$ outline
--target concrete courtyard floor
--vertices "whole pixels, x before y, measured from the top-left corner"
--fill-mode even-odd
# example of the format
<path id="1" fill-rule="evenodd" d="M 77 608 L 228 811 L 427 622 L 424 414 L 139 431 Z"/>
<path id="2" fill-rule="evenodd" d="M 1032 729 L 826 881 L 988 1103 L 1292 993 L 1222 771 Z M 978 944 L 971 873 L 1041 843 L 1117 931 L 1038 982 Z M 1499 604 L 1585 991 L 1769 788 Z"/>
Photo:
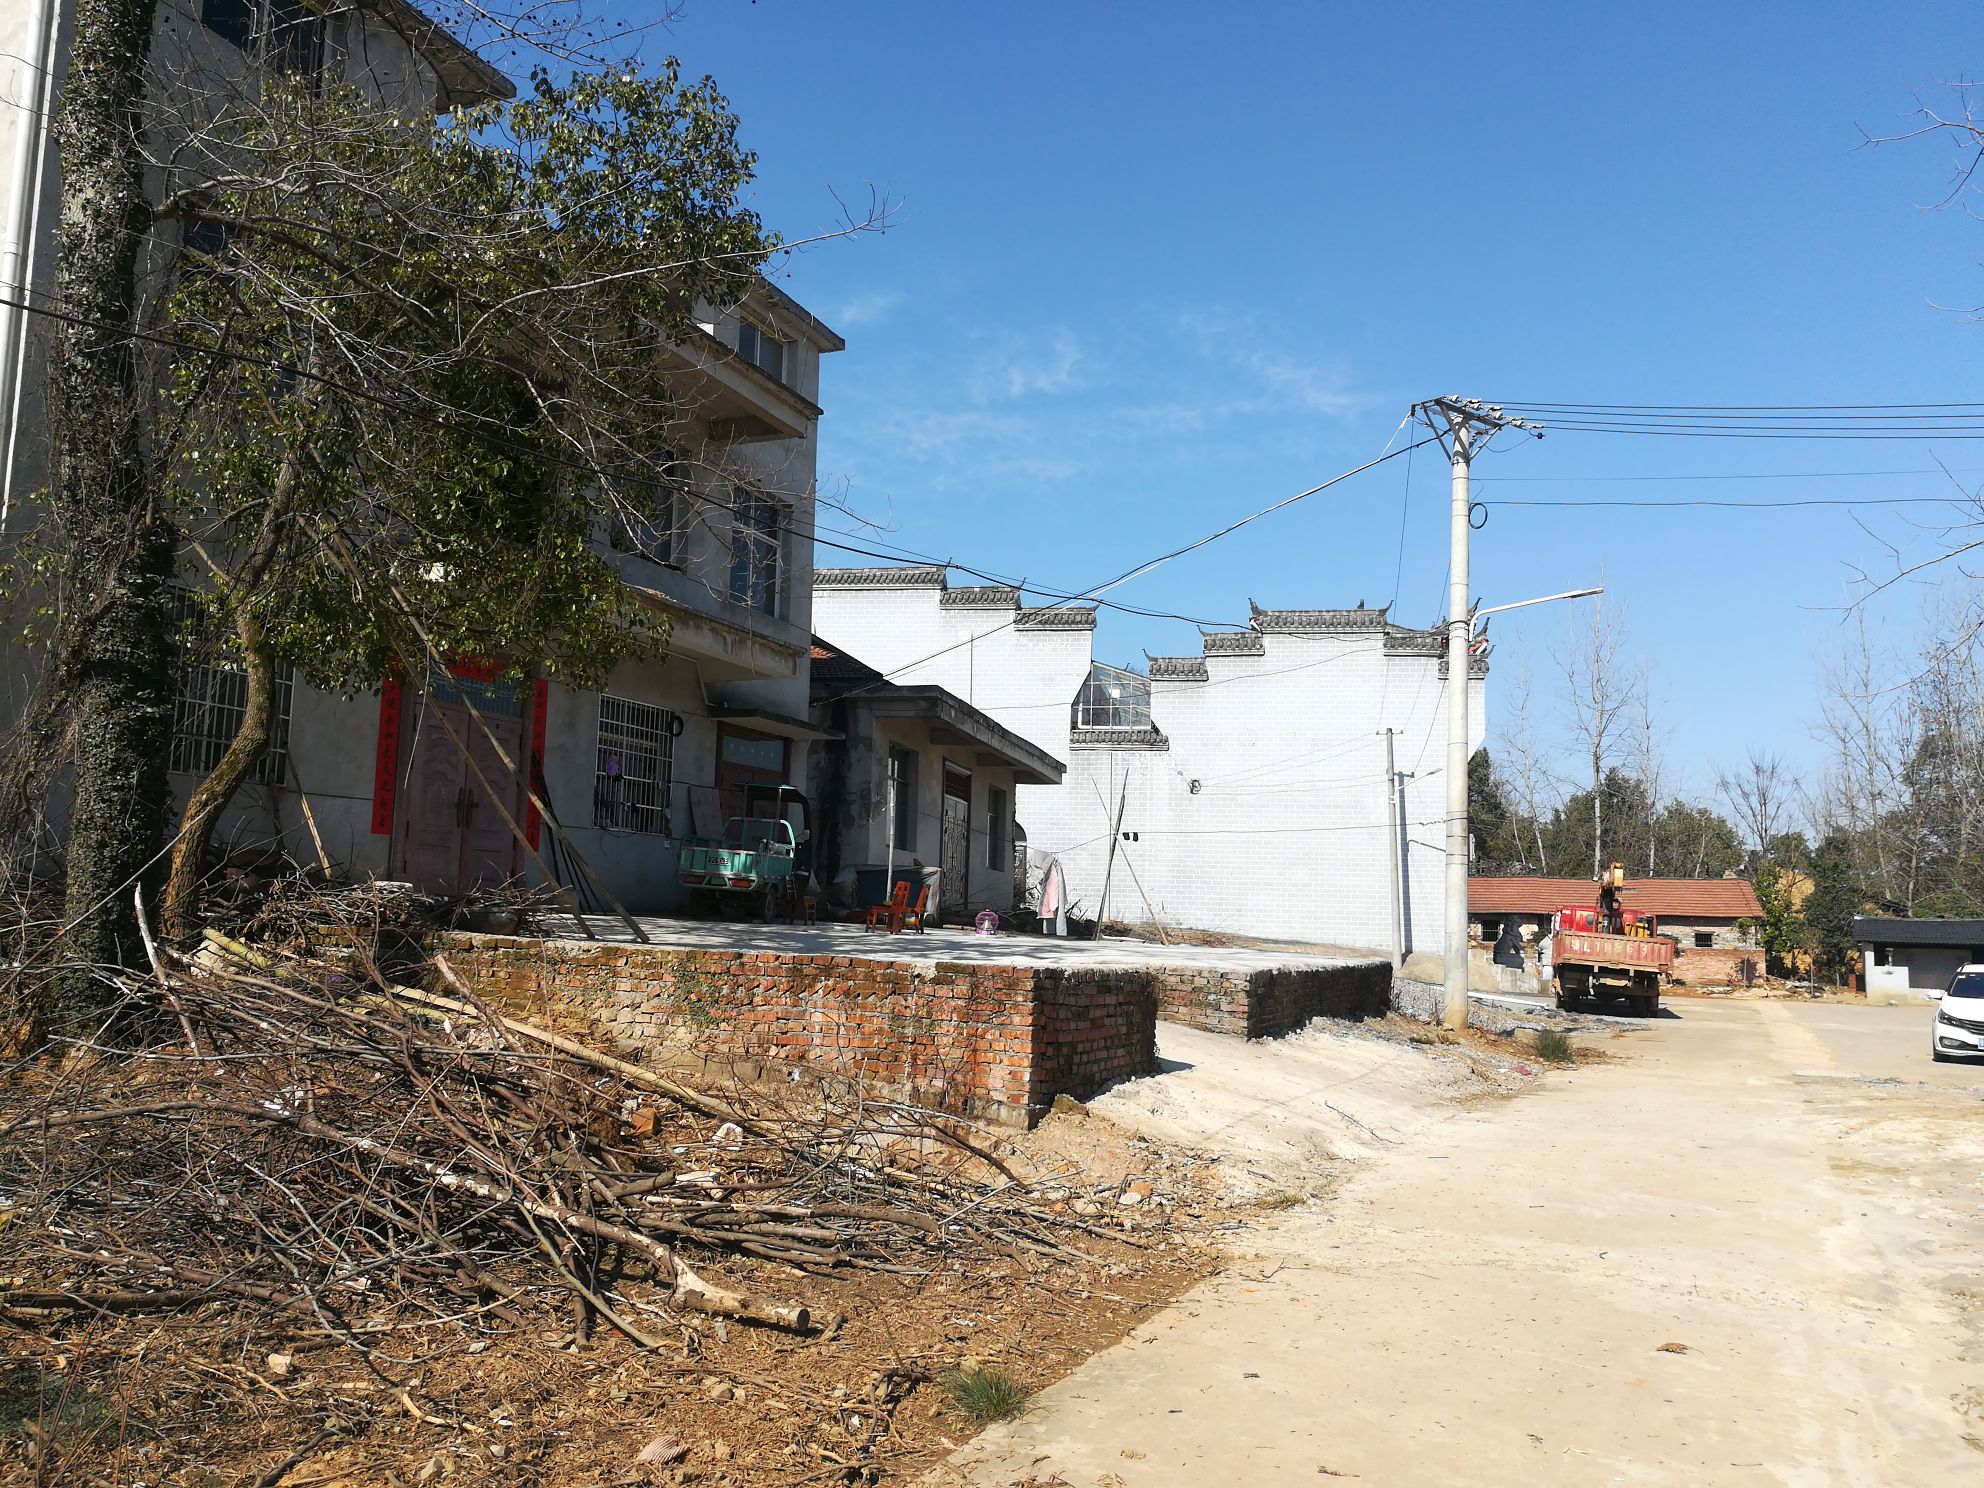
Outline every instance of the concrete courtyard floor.
<path id="1" fill-rule="evenodd" d="M 988 935 L 952 928 L 892 934 L 838 921 L 807 924 L 741 922 L 638 915 L 634 920 L 659 947 L 809 955 L 853 956 L 871 960 L 1102 969 L 1156 967 L 1183 967 L 1246 972 L 1284 968 L 1339 966 L 1384 959 L 1382 955 L 1188 945 L 1165 945 L 1111 938 L 1095 941 L 1002 932 Z M 636 939 L 625 923 L 612 916 L 588 915 L 587 922 L 601 940 L 632 943 Z M 584 939 L 571 916 L 548 915 L 541 917 L 542 932 L 558 939 Z"/>
<path id="2" fill-rule="evenodd" d="M 1812 1487 L 1984 1483 L 1984 1067 L 1931 1064 L 1926 1009 L 1677 999 L 1664 1019 L 1601 1042 L 1616 1058 L 1549 1075 L 1516 1100 L 1360 1108 L 1396 1053 L 1331 1049 L 1307 1033 L 1279 1044 L 1237 1045 L 1161 1031 L 1161 1051 L 1201 1082 L 1236 1060 L 1264 1061 L 1305 1088 L 1255 1103 L 1259 1156 L 1340 1106 L 1376 1137 L 1337 1189 L 1249 1233 L 1226 1270 L 1042 1393 L 1019 1420 L 986 1431 L 925 1482 L 950 1488 L 1169 1488 L 1320 1483 L 1577 1488 L 1600 1484 Z"/>

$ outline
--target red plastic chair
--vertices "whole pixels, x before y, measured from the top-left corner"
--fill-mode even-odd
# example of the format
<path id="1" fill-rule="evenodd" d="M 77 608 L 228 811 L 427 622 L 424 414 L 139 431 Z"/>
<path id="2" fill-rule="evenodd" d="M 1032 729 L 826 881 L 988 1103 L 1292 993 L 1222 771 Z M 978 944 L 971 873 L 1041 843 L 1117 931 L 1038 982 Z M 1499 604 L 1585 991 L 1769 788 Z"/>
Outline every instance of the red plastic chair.
<path id="1" fill-rule="evenodd" d="M 907 881 L 898 881 L 890 899 L 882 904 L 870 906 L 866 912 L 864 931 L 873 930 L 885 924 L 890 933 L 895 933 L 900 927 L 900 916 L 908 914 L 908 899 L 909 887 Z"/>
<path id="2" fill-rule="evenodd" d="M 924 934 L 924 919 L 929 893 L 929 884 L 924 882 L 913 907 L 900 902 L 889 909 L 890 933 L 900 933 L 908 926 L 908 922 L 913 920 L 916 933 Z M 906 899 L 906 884 L 899 887 Z"/>

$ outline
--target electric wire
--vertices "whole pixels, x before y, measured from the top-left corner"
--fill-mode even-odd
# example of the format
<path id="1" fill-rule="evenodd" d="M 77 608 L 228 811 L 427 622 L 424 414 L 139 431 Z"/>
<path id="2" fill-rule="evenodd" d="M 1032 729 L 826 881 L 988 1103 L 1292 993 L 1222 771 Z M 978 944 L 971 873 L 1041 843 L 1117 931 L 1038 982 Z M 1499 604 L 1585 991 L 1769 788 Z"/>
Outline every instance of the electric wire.
<path id="1" fill-rule="evenodd" d="M 1068 599 L 1064 604 L 1045 607 L 1051 610 L 1097 597 L 1103 592 L 1141 576 L 1166 563 L 1205 546 L 1249 524 L 1297 502 L 1312 497 L 1344 481 L 1424 445 L 1437 442 L 1437 436 L 1431 435 L 1395 450 L 1388 450 L 1371 460 L 1223 526 L 1195 540 L 1139 564 Z M 820 701 L 835 702 L 886 684 L 889 680 L 1020 624 L 1018 614 L 1000 625 L 968 637 L 883 673 L 876 679 Z"/>
<path id="2" fill-rule="evenodd" d="M 549 451 L 530 449 L 492 428 L 475 427 L 447 417 L 447 413 L 357 387 L 316 371 L 271 362 L 268 358 L 139 329 L 117 326 L 100 318 L 73 314 L 27 300 L 0 295 L 0 304 L 87 329 L 110 330 L 165 349 L 202 354 L 258 368 L 269 368 L 300 380 L 311 381 L 385 411 L 399 413 L 464 436 L 498 450 L 584 474 L 597 474 L 597 466 Z M 900 563 L 906 557 L 921 566 L 940 567 L 1065 603 L 1093 598 L 1091 594 L 1075 595 L 995 574 L 886 543 L 880 548 L 835 541 L 822 535 L 816 519 L 811 529 L 794 522 L 787 530 L 815 544 L 859 556 Z M 1240 622 L 1211 619 L 1123 604 L 1119 601 L 1095 599 L 1101 606 L 1148 618 L 1172 619 L 1208 628 L 1246 630 Z M 728 504 L 721 499 L 685 486 L 680 494 L 705 507 L 728 510 Z M 843 529 L 826 527 L 825 531 L 853 537 Z"/>

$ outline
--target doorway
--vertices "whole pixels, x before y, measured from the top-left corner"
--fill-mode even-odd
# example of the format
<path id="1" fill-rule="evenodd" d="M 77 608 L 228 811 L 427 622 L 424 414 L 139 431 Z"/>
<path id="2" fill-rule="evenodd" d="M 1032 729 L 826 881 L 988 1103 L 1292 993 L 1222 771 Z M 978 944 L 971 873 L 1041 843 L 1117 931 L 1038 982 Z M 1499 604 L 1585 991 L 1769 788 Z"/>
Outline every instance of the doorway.
<path id="1" fill-rule="evenodd" d="M 780 785 L 788 783 L 788 740 L 725 724 L 720 730 L 716 779 L 720 818 L 715 829 L 721 831 L 725 820 L 743 814 L 745 787 L 754 784 Z"/>
<path id="2" fill-rule="evenodd" d="M 453 895 L 506 883 L 518 875 L 518 846 L 503 811 L 519 821 L 524 799 L 523 785 L 497 754 L 497 743 L 513 763 L 526 758 L 525 692 L 510 683 L 451 674 L 416 696 L 404 734 L 407 740 L 401 772 L 407 794 L 396 845 L 395 872 L 425 894 Z M 477 768 L 472 770 L 454 739 L 459 737 Z M 481 715 L 487 734 L 469 711 L 470 700 Z M 501 792 L 501 810 L 490 792 Z"/>
<path id="3" fill-rule="evenodd" d="M 971 792 L 972 776 L 969 771 L 946 760 L 944 767 L 940 854 L 939 905 L 946 922 L 962 921 L 969 897 Z"/>

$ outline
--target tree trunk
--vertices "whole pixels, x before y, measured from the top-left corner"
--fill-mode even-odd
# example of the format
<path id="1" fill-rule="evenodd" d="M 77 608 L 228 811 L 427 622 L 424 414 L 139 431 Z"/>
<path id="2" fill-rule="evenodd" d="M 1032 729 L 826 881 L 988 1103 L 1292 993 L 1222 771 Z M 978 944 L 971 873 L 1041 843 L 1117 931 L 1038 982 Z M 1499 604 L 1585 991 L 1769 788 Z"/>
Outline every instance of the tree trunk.
<path id="1" fill-rule="evenodd" d="M 198 893 L 206 851 L 221 811 L 266 752 L 274 718 L 275 660 L 260 620 L 245 608 L 237 613 L 236 630 L 247 678 L 246 699 L 241 723 L 218 763 L 193 791 L 182 814 L 180 831 L 174 843 L 161 916 L 165 933 L 174 938 L 186 938 L 198 932 Z"/>
<path id="2" fill-rule="evenodd" d="M 298 443 L 283 462 L 268 500 L 264 503 L 257 533 L 234 578 L 234 628 L 246 675 L 246 695 L 242 720 L 220 761 L 188 798 L 173 849 L 162 913 L 166 933 L 176 939 L 189 937 L 198 930 L 198 889 L 207 848 L 220 813 L 266 751 L 273 725 L 275 658 L 262 621 L 253 608 L 258 595 L 275 568 L 295 502 L 297 487 L 310 456 L 307 446 Z M 315 383 L 301 397 L 306 411 L 314 407 L 321 390 Z"/>
<path id="3" fill-rule="evenodd" d="M 72 52 L 54 124 L 63 178 L 55 293 L 72 320 L 63 324 L 50 372 L 56 458 L 49 508 L 65 543 L 64 602 L 80 615 L 68 653 L 55 660 L 75 708 L 74 794 L 67 851 L 67 966 L 55 989 L 57 1014 L 89 1016 L 103 1007 L 107 991 L 90 966 L 142 964 L 131 889 L 156 880 L 159 846 L 170 802 L 164 748 L 172 723 L 171 581 L 177 543 L 168 518 L 154 506 L 145 467 L 136 344 L 137 266 L 151 223 L 144 191 L 142 138 L 147 68 L 157 0 L 76 0 Z"/>
<path id="4" fill-rule="evenodd" d="M 1602 757 L 1600 748 L 1595 744 L 1592 755 L 1592 793 L 1593 848 L 1592 877 L 1595 882 L 1602 874 L 1603 868 L 1602 837 L 1603 813 L 1602 794 Z"/>

